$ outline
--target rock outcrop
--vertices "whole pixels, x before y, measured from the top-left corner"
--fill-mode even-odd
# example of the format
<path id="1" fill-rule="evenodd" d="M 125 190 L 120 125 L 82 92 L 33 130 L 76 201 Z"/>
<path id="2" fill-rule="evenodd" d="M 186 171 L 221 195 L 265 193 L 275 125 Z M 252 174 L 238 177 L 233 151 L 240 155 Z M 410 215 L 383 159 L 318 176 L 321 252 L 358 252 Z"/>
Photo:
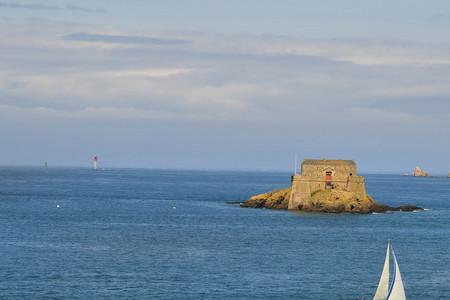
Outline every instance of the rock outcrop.
<path id="1" fill-rule="evenodd" d="M 422 169 L 420 167 L 416 166 L 413 172 L 413 176 L 418 177 L 426 177 L 430 176 L 429 173 L 428 173 Z"/>
<path id="2" fill-rule="evenodd" d="M 301 204 L 297 209 L 301 211 L 308 212 L 337 213 L 356 213 L 361 214 L 374 213 L 383 213 L 391 211 L 410 211 L 423 210 L 422 208 L 412 205 L 403 205 L 399 207 L 392 207 L 380 204 L 369 196 L 359 200 L 355 193 L 341 190 L 322 190 L 312 193 L 310 201 Z M 291 191 L 291 187 L 262 194 L 256 195 L 241 204 L 241 207 L 277 209 L 287 209 Z"/>
<path id="3" fill-rule="evenodd" d="M 291 191 L 291 188 L 285 188 L 287 189 L 276 190 L 266 193 L 253 196 L 245 202 L 241 204 L 241 207 L 261 208 L 280 209 L 287 209 L 290 195 Z"/>

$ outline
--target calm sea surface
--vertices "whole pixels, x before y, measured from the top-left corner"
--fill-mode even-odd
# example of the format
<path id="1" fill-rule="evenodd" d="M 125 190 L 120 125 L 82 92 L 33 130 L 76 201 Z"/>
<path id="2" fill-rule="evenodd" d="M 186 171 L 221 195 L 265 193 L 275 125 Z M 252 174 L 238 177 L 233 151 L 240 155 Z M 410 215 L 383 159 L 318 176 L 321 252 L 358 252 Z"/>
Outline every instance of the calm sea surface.
<path id="1" fill-rule="evenodd" d="M 226 202 L 246 199 L 253 194 L 288 186 L 290 174 L 259 172 L 162 171 L 154 170 L 116 169 L 94 171 L 80 168 L 1 168 L 0 173 L 0 299 L 348 299 L 352 300 L 364 295 L 371 299 L 376 288 L 383 265 L 387 238 L 393 240 L 409 300 L 450 299 L 450 178 L 417 178 L 383 175 L 366 175 L 368 191 L 379 201 L 391 205 L 410 203 L 430 209 L 424 212 L 359 215 L 300 214 L 291 212 L 240 208 Z"/>

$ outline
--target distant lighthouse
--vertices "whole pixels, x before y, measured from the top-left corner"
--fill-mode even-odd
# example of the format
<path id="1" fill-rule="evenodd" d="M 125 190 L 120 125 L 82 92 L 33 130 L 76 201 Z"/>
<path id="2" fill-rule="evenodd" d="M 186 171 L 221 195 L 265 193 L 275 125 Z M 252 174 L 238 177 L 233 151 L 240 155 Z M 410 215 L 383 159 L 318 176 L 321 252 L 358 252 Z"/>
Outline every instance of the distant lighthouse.
<path id="1" fill-rule="evenodd" d="M 98 157 L 96 154 L 93 158 L 93 166 L 94 170 L 97 170 Z"/>

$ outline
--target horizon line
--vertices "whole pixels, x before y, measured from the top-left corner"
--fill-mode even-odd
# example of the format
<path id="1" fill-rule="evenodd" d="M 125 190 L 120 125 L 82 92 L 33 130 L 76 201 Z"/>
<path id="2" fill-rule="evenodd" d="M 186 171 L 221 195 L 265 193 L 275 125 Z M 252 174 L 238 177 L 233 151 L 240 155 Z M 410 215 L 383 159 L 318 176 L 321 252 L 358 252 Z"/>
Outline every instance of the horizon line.
<path id="1" fill-rule="evenodd" d="M 148 167 L 125 166 L 115 166 L 107 165 L 105 166 L 100 166 L 97 170 L 120 169 L 152 170 L 171 171 L 195 171 L 226 172 L 266 172 L 291 174 L 293 170 L 285 169 L 254 169 L 250 168 L 246 169 L 220 168 L 205 168 L 207 167 L 199 168 L 177 167 L 154 167 L 146 166 Z M 48 166 L 37 164 L 0 164 L 0 168 L 39 168 L 46 169 L 58 168 L 89 169 L 93 169 L 93 166 L 81 165 L 46 165 Z M 404 171 L 398 171 L 392 170 L 388 171 L 376 170 L 364 170 L 357 173 L 364 175 L 398 175 L 403 176 Z M 448 174 L 444 172 L 443 173 L 437 172 L 433 174 L 429 172 L 431 174 L 430 177 L 440 177 L 445 176 L 446 178 Z M 406 177 L 413 177 L 410 172 Z"/>

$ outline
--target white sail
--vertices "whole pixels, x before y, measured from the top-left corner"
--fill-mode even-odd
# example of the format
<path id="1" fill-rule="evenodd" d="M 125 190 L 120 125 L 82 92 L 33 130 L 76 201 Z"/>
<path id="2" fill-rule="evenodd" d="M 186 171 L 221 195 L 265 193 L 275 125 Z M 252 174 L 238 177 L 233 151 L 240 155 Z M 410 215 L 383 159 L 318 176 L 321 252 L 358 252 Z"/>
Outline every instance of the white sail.
<path id="1" fill-rule="evenodd" d="M 406 297 L 403 284 L 401 275 L 397 261 L 394 251 L 392 250 L 395 265 L 393 281 L 392 285 L 387 298 L 385 299 L 388 300 L 406 300 Z"/>
<path id="2" fill-rule="evenodd" d="M 390 265 L 390 241 L 388 241 L 388 243 L 385 261 L 382 273 L 376 293 L 373 299 L 374 300 L 386 300 L 388 296 L 389 290 Z"/>

